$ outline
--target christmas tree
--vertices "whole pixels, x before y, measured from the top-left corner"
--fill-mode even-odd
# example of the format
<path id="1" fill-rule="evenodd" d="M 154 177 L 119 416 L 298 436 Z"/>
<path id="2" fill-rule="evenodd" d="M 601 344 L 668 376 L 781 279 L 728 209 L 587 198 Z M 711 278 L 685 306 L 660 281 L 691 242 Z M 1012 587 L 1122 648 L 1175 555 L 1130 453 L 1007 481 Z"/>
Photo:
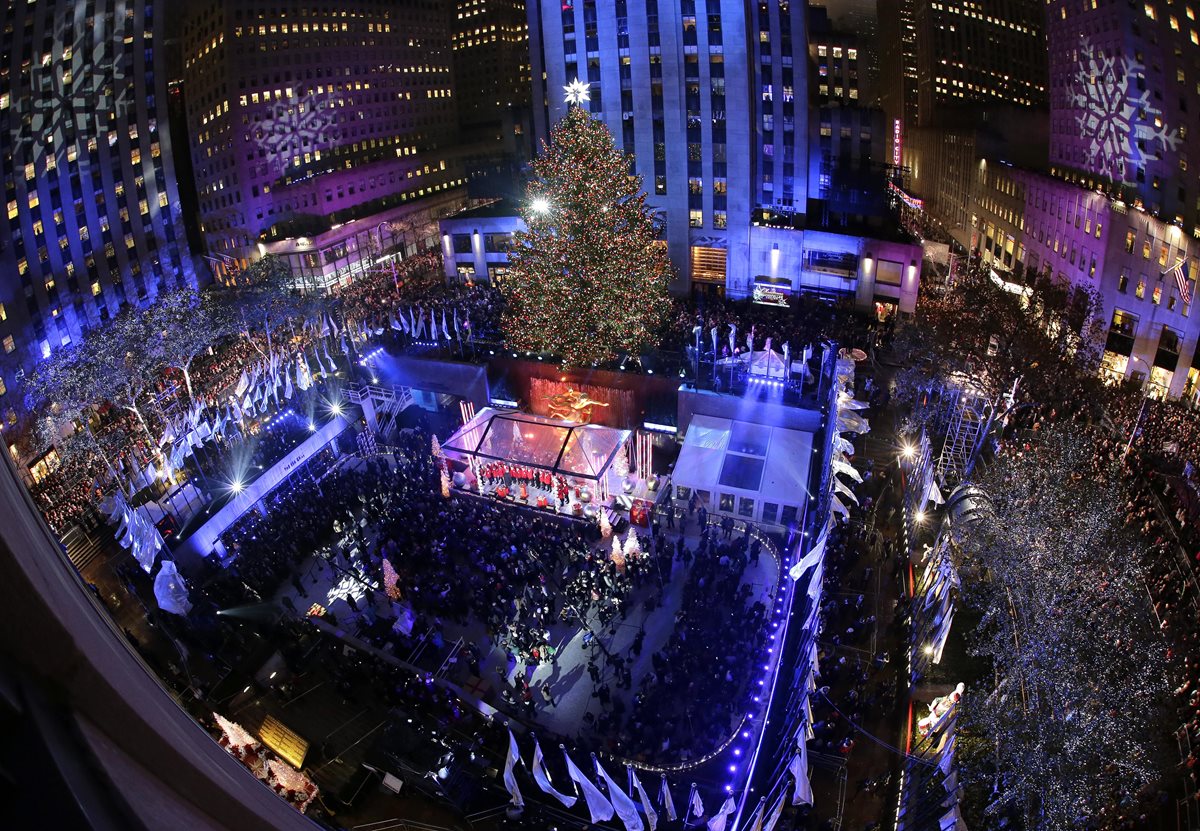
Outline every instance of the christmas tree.
<path id="1" fill-rule="evenodd" d="M 535 161 L 523 217 L 529 230 L 515 233 L 504 283 L 507 306 L 504 321 L 509 342 L 516 350 L 555 353 L 566 365 L 581 366 L 608 362 L 627 352 L 635 356 L 656 340 L 656 332 L 669 315 L 668 286 L 673 276 L 665 247 L 658 242 L 658 224 L 646 206 L 640 178 L 630 174 L 631 159 L 617 149 L 607 128 L 576 104 L 553 129 L 540 157 Z"/>
<path id="2" fill-rule="evenodd" d="M 401 594 L 398 585 L 398 575 L 394 568 L 388 559 L 384 558 L 382 562 L 382 569 L 385 591 L 388 597 L 393 600 L 400 600 Z"/>

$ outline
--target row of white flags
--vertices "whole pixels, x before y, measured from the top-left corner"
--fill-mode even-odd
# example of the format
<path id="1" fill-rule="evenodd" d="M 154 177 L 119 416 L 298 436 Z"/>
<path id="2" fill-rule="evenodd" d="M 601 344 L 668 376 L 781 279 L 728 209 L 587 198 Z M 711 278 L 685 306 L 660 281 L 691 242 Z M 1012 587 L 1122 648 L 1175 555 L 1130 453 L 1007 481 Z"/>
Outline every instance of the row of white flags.
<path id="1" fill-rule="evenodd" d="M 202 415 L 206 407 L 204 401 L 195 401 L 188 412 L 179 415 L 168 423 L 160 437 L 159 444 L 168 470 L 180 469 L 193 449 L 242 425 L 246 419 L 274 410 L 279 410 L 294 397 L 296 390 L 304 392 L 313 386 L 315 377 L 332 377 L 337 371 L 336 361 L 330 354 L 328 344 L 319 340 L 311 348 L 311 358 L 306 349 L 296 353 L 294 359 L 282 349 L 242 370 L 223 409 L 215 407 L 215 415 L 206 418 Z M 344 351 L 350 351 L 343 338 Z"/>
<path id="2" fill-rule="evenodd" d="M 562 747 L 568 775 L 574 786 L 575 795 L 562 792 L 554 786 L 538 740 L 534 737 L 532 763 L 527 769 L 538 788 L 568 808 L 573 808 L 582 795 L 592 823 L 597 823 L 619 818 L 627 831 L 656 831 L 660 815 L 632 765 L 627 767 L 630 785 L 628 793 L 614 781 L 595 755 L 591 757 L 599 780 L 603 783 L 607 795 L 580 769 Z M 807 723 L 797 735 L 798 748 L 786 771 L 794 780 L 791 805 L 813 804 L 806 745 L 809 729 Z M 515 773 L 517 765 L 525 766 L 515 737 L 509 729 L 509 744 L 503 771 L 503 781 L 513 807 L 522 808 L 525 804 Z M 773 831 L 783 812 L 790 783 L 785 783 L 774 805 L 769 810 L 764 797 L 754 812 L 746 831 Z M 737 808 L 737 801 L 730 795 L 704 824 L 707 831 L 729 831 L 728 825 Z M 662 774 L 657 804 L 669 822 L 679 818 L 666 776 Z M 685 820 L 700 822 L 706 813 L 699 791 L 693 785 L 687 803 Z"/>
<path id="3" fill-rule="evenodd" d="M 458 308 L 452 309 L 452 324 L 448 324 L 447 312 L 443 307 L 441 311 L 440 326 L 436 310 L 432 310 L 427 313 L 425 309 L 419 309 L 419 315 L 410 307 L 399 311 L 391 318 L 390 325 L 394 330 L 403 331 L 415 339 L 420 340 L 427 338 L 436 341 L 442 340 L 451 341 L 456 338 L 460 340 L 465 336 L 462 330 L 466 329 L 466 337 L 470 338 L 470 325 L 469 316 L 465 316 L 465 325 L 460 324 Z"/>
<path id="4" fill-rule="evenodd" d="M 152 573 L 159 553 L 164 550 L 165 545 L 160 533 L 150 518 L 145 506 L 131 507 L 122 495 L 114 493 L 102 507 L 109 519 L 117 528 L 114 537 L 122 547 L 129 549 L 131 554 L 147 574 Z M 154 580 L 154 594 L 161 610 L 184 616 L 192 609 L 186 583 L 179 573 L 174 562 L 168 559 L 163 559 Z"/>
<path id="5" fill-rule="evenodd" d="M 563 748 L 568 775 L 574 786 L 575 795 L 562 792 L 554 786 L 539 743 L 535 736 L 532 763 L 527 769 L 539 788 L 567 808 L 572 808 L 582 796 L 592 823 L 608 821 L 615 816 L 620 819 L 627 831 L 656 831 L 660 809 L 669 822 L 679 818 L 666 776 L 662 776 L 659 788 L 657 806 L 631 766 L 627 768 L 630 783 L 629 794 L 614 781 L 593 753 L 592 759 L 599 781 L 603 783 L 607 795 L 578 767 Z M 516 740 L 510 729 L 508 750 L 503 773 L 503 779 L 512 806 L 523 807 L 525 803 L 515 776 L 515 769 L 518 764 L 524 766 Z M 728 797 L 717 812 L 706 821 L 707 831 L 727 831 L 727 825 L 736 808 L 735 798 Z M 691 818 L 698 821 L 704 817 L 705 811 L 700 794 L 693 785 L 687 808 Z"/>

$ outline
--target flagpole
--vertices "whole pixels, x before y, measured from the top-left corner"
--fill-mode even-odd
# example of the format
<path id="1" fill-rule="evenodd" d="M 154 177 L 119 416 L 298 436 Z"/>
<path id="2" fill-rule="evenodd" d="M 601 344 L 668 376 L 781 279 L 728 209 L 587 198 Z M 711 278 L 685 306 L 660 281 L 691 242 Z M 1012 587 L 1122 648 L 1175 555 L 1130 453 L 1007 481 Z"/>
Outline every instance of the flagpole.
<path id="1" fill-rule="evenodd" d="M 580 796 L 581 794 L 579 784 L 575 781 L 574 777 L 568 777 L 572 782 L 576 796 Z M 565 758 L 569 758 L 566 751 L 565 744 L 561 743 L 559 746 Z"/>
<path id="2" fill-rule="evenodd" d="M 685 813 L 683 827 L 687 828 L 691 826 L 692 803 L 697 787 L 695 782 L 691 783 L 687 800 L 685 804 Z"/>

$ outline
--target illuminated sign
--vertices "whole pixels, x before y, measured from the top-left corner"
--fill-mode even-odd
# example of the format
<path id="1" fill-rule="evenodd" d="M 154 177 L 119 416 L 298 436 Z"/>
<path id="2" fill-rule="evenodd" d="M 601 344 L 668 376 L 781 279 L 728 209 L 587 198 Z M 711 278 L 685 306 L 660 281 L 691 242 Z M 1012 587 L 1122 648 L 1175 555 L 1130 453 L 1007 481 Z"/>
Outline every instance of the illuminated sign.
<path id="1" fill-rule="evenodd" d="M 758 304 L 788 307 L 788 295 L 786 291 L 773 286 L 755 285 L 753 292 L 753 302 Z"/>
<path id="2" fill-rule="evenodd" d="M 893 126 L 893 164 L 898 167 L 901 165 L 902 155 L 902 124 L 900 119 L 895 119 Z"/>
<path id="3" fill-rule="evenodd" d="M 909 195 L 895 184 L 890 182 L 888 187 L 907 206 L 915 210 L 923 211 L 923 200 Z"/>

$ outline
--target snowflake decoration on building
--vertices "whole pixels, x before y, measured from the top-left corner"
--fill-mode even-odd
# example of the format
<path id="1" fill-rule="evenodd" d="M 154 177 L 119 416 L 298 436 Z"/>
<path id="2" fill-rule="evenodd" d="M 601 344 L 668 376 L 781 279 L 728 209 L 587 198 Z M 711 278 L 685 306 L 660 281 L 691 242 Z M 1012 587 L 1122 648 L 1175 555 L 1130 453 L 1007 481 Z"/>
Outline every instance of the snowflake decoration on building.
<path id="1" fill-rule="evenodd" d="M 327 97 L 309 93 L 302 96 L 273 102 L 259 122 L 257 134 L 259 146 L 269 154 L 273 163 L 283 172 L 298 158 L 303 162 L 304 153 L 330 150 L 338 138 L 334 113 Z"/>
<path id="2" fill-rule="evenodd" d="M 564 87 L 565 98 L 568 105 L 573 104 L 582 105 L 586 102 L 590 101 L 590 84 L 583 82 L 577 76 L 572 82 Z"/>
<path id="3" fill-rule="evenodd" d="M 14 163 L 32 162 L 40 167 L 48 153 L 60 161 L 69 145 L 80 136 L 101 135 L 101 117 L 111 113 L 116 122 L 125 120 L 130 100 L 130 79 L 126 76 L 123 36 L 106 16 L 90 13 L 84 0 L 65 5 L 53 22 L 54 51 L 33 62 L 28 76 L 30 94 L 15 100 Z"/>
<path id="4" fill-rule="evenodd" d="M 1166 126 L 1162 119 L 1162 111 L 1152 103 L 1148 91 L 1137 89 L 1137 80 L 1144 77 L 1144 66 L 1125 57 L 1111 57 L 1084 38 L 1079 49 L 1078 70 L 1068 90 L 1069 102 L 1079 111 L 1075 119 L 1083 137 L 1092 140 L 1087 149 L 1088 164 L 1091 169 L 1116 181 L 1130 181 L 1133 176 L 1132 171 L 1149 156 L 1153 158 L 1176 148 L 1179 138 L 1177 131 Z"/>

